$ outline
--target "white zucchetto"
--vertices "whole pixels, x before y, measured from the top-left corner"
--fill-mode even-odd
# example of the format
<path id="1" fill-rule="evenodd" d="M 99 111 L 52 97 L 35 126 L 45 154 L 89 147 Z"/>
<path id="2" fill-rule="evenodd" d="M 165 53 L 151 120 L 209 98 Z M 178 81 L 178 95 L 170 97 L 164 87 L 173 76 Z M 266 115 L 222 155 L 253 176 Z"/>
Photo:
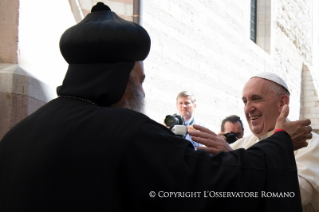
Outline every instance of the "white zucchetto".
<path id="1" fill-rule="evenodd" d="M 257 77 L 265 79 L 276 83 L 284 87 L 288 92 L 289 93 L 290 93 L 287 85 L 283 79 L 277 75 L 273 73 L 269 72 L 262 72 L 257 74 L 250 78 L 252 78 Z"/>

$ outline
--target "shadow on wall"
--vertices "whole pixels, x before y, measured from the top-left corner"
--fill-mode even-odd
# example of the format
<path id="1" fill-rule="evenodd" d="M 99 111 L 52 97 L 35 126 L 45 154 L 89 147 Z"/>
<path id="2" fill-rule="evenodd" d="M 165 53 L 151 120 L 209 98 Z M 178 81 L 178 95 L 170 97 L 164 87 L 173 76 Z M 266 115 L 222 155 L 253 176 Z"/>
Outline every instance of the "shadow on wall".
<path id="1" fill-rule="evenodd" d="M 42 106 L 51 99 L 49 95 L 49 87 L 32 76 L 25 71 L 21 66 L 14 64 L 0 64 L 0 130 L 0 141 L 6 132 L 10 129 L 17 123 L 35 111 Z"/>

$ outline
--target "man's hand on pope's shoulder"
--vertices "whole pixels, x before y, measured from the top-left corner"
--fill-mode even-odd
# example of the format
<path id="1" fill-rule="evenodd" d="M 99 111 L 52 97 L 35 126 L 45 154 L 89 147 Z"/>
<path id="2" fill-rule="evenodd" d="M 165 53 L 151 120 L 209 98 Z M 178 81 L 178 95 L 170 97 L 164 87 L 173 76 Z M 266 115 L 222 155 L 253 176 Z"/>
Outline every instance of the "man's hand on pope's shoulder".
<path id="1" fill-rule="evenodd" d="M 280 115 L 277 120 L 276 124 L 275 129 L 284 129 L 290 136 L 292 140 L 293 145 L 293 149 L 296 150 L 307 146 L 309 144 L 305 141 L 308 139 L 312 139 L 312 133 L 311 135 L 312 128 L 309 126 L 312 122 L 308 119 L 299 120 L 295 121 L 288 121 L 287 123 L 286 119 L 289 113 L 289 106 L 285 105 L 282 110 Z"/>
<path id="2" fill-rule="evenodd" d="M 210 153 L 211 154 L 216 154 L 222 151 L 229 152 L 227 151 L 232 151 L 232 149 L 226 141 L 221 137 L 212 131 L 204 127 L 195 124 L 191 127 L 196 130 L 193 130 L 188 131 L 188 132 L 191 136 L 193 140 L 206 146 L 207 147 L 197 147 L 197 149 L 204 149 Z"/>

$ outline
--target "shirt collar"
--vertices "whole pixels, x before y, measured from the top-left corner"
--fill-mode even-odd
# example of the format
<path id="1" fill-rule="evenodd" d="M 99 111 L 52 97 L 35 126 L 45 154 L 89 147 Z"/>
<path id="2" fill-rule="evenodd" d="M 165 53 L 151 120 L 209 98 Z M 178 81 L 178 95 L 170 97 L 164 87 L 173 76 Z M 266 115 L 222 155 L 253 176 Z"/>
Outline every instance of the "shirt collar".
<path id="1" fill-rule="evenodd" d="M 185 122 L 185 126 L 188 126 L 192 121 L 193 123 L 194 118 L 193 116 L 192 118 Z"/>
<path id="2" fill-rule="evenodd" d="M 263 140 L 271 136 L 272 134 L 273 136 L 274 130 L 270 131 L 269 131 L 265 134 L 259 137 L 257 137 L 258 141 Z"/>

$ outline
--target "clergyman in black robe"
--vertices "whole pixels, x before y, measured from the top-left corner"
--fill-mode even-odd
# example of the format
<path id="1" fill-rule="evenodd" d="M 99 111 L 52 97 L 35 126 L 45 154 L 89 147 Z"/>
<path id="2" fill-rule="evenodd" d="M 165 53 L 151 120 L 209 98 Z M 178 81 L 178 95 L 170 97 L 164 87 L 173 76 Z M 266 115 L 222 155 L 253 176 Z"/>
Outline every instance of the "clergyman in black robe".
<path id="1" fill-rule="evenodd" d="M 126 90 L 131 71 L 136 65 L 136 61 L 143 61 L 148 55 L 150 48 L 150 39 L 148 33 L 140 26 L 122 19 L 99 2 L 83 21 L 67 30 L 61 37 L 60 45 L 61 53 L 70 65 L 62 85 L 58 89 L 59 97 L 51 101 L 13 127 L 4 137 L 0 143 L 0 211 L 175 211 L 301 211 L 300 197 L 295 160 L 290 136 L 284 132 L 280 132 L 246 150 L 241 149 L 227 153 L 223 152 L 212 156 L 204 150 L 195 151 L 190 142 L 176 136 L 170 131 L 141 113 L 129 109 L 110 106 L 120 101 Z"/>

